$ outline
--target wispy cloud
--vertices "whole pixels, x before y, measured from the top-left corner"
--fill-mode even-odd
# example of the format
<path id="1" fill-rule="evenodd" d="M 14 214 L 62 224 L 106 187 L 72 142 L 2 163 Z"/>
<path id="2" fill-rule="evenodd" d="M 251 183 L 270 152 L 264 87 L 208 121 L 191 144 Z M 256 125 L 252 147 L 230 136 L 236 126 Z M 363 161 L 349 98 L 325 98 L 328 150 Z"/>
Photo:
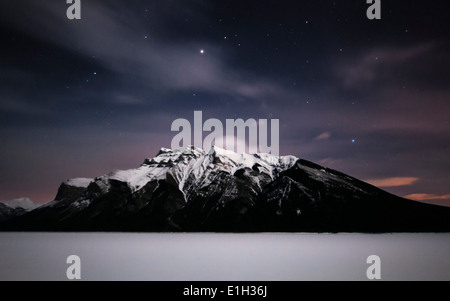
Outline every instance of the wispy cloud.
<path id="1" fill-rule="evenodd" d="M 435 46 L 429 42 L 425 44 L 420 44 L 407 47 L 392 47 L 376 48 L 362 54 L 354 59 L 341 64 L 338 64 L 335 72 L 338 77 L 342 79 L 344 88 L 354 88 L 362 84 L 391 77 L 395 77 L 398 68 L 404 64 L 416 59 L 422 55 L 432 50 Z"/>
<path id="2" fill-rule="evenodd" d="M 315 140 L 320 140 L 329 139 L 331 137 L 331 133 L 329 132 L 324 132 L 322 133 L 315 138 Z"/>
<path id="3" fill-rule="evenodd" d="M 77 52 L 87 57 L 95 56 L 97 61 L 101 63 L 104 67 L 120 75 L 125 79 L 140 83 L 147 88 L 162 92 L 185 91 L 201 91 L 209 93 L 220 93 L 241 98 L 260 99 L 274 97 L 279 98 L 286 94 L 285 87 L 281 86 L 274 81 L 252 72 L 241 70 L 235 65 L 230 65 L 230 51 L 209 41 L 193 40 L 180 41 L 163 39 L 160 28 L 168 21 L 159 16 L 151 26 L 142 21 L 136 10 L 118 10 L 114 3 L 96 2 L 85 4 L 84 10 L 85 16 L 79 21 L 69 23 L 65 15 L 64 6 L 56 5 L 52 0 L 32 7 L 35 12 L 26 23 L 21 18 L 14 21 L 16 26 L 26 32 L 38 35 L 42 39 L 60 46 L 68 50 Z M 200 49 L 205 49 L 204 53 L 200 53 Z"/>
<path id="4" fill-rule="evenodd" d="M 22 99 L 18 98 L 14 99 L 10 99 L 2 98 L 1 101 L 0 112 L 2 111 L 10 113 L 19 113 L 27 115 L 33 115 L 38 116 L 36 115 L 42 116 L 42 115 L 46 116 L 50 114 L 50 110 L 41 107 L 34 104 L 27 99 Z"/>
<path id="5" fill-rule="evenodd" d="M 431 194 L 419 193 L 415 193 L 413 194 L 409 194 L 404 196 L 404 198 L 405 198 L 418 201 L 437 200 L 450 200 L 450 194 L 442 195 Z"/>
<path id="6" fill-rule="evenodd" d="M 366 182 L 372 185 L 379 187 L 391 187 L 404 186 L 408 186 L 412 185 L 417 182 L 420 178 L 412 177 L 390 177 L 392 178 L 376 179 L 372 179 L 366 180 Z"/>

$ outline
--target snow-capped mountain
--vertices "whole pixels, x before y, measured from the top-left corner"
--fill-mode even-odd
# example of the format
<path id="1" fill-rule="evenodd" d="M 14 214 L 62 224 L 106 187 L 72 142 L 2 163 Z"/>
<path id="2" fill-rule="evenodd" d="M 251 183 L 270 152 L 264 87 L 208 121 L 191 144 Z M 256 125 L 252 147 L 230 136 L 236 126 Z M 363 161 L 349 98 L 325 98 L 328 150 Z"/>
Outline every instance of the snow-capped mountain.
<path id="1" fill-rule="evenodd" d="M 27 211 L 33 210 L 34 209 L 38 207 L 39 205 L 35 203 L 28 198 L 20 198 L 12 200 L 4 201 L 0 202 L 14 209 L 16 209 L 21 208 Z"/>
<path id="2" fill-rule="evenodd" d="M 38 207 L 38 205 L 33 202 L 28 198 L 19 198 L 14 200 L 2 201 L 0 203 L 0 222 L 19 216 Z"/>
<path id="3" fill-rule="evenodd" d="M 231 232 L 254 231 L 325 231 L 329 232 L 344 231 L 373 232 L 400 231 L 449 231 L 450 208 L 424 204 L 400 198 L 344 174 L 292 156 L 275 156 L 267 154 L 239 154 L 213 146 L 209 153 L 191 146 L 181 150 L 162 149 L 155 157 L 147 159 L 137 169 L 117 170 L 96 178 L 75 178 L 62 183 L 54 200 L 22 216 L 3 224 L 3 229 L 32 230 L 109 231 L 224 231 Z"/>

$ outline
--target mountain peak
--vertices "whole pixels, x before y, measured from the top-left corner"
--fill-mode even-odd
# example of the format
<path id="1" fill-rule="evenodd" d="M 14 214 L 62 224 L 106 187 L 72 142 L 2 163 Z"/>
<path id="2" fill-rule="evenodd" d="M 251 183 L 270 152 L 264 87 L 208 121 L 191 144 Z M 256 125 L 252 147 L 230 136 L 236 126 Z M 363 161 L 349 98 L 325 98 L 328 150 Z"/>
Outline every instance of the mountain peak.
<path id="1" fill-rule="evenodd" d="M 20 208 L 28 211 L 31 210 L 32 210 L 39 206 L 39 205 L 31 201 L 31 199 L 27 198 L 23 197 L 25 198 L 21 198 L 0 202 L 7 206 L 13 209 L 16 209 Z"/>
<path id="2" fill-rule="evenodd" d="M 148 165 L 157 162 L 165 162 L 164 160 L 169 158 L 174 161 L 184 156 L 199 158 L 208 156 L 212 158 L 226 158 L 229 163 L 238 166 L 240 165 L 250 167 L 250 163 L 254 163 L 261 161 L 268 165 L 278 166 L 280 165 L 291 166 L 299 159 L 294 156 L 277 156 L 265 153 L 256 153 L 252 154 L 242 153 L 237 153 L 231 150 L 228 150 L 218 146 L 212 146 L 209 151 L 204 150 L 191 145 L 187 146 L 188 147 L 177 149 L 161 148 L 155 157 L 146 159 L 144 164 Z"/>
<path id="3" fill-rule="evenodd" d="M 293 156 L 280 157 L 267 154 L 241 154 L 215 146 L 214 146 L 207 152 L 202 149 L 193 146 L 189 146 L 182 149 L 174 149 L 162 148 L 155 157 L 146 159 L 142 165 L 137 169 L 133 169 L 125 171 L 118 171 L 108 174 L 109 179 L 120 180 L 118 181 L 127 182 L 129 187 L 135 192 L 145 186 L 148 182 L 156 180 L 168 180 L 176 184 L 187 200 L 189 193 L 194 187 L 207 185 L 218 173 L 225 173 L 232 176 L 237 170 L 244 169 L 252 170 L 256 173 L 251 176 L 255 181 L 259 182 L 260 173 L 265 175 L 272 179 L 278 174 L 284 170 L 293 166 L 298 159 Z"/>
<path id="4" fill-rule="evenodd" d="M 240 154 L 215 146 L 207 151 L 191 146 L 182 149 L 173 149 L 162 148 L 155 157 L 146 159 L 139 167 L 126 170 L 116 170 L 93 179 L 77 178 L 63 182 L 54 201 L 8 221 L 8 229 L 88 231 L 178 231 L 197 232 L 208 231 L 233 232 L 269 232 L 273 231 L 318 232 L 335 232 L 450 231 L 450 208 L 418 203 L 397 197 L 368 184 L 339 172 L 293 156 L 276 156 L 269 154 Z M 0 212 L 0 219 L 6 220 L 11 214 L 9 207 Z"/>
<path id="5" fill-rule="evenodd" d="M 33 202 L 28 198 L 20 198 L 12 200 L 4 201 L 0 201 L 0 223 L 22 215 L 38 207 L 39 205 Z"/>

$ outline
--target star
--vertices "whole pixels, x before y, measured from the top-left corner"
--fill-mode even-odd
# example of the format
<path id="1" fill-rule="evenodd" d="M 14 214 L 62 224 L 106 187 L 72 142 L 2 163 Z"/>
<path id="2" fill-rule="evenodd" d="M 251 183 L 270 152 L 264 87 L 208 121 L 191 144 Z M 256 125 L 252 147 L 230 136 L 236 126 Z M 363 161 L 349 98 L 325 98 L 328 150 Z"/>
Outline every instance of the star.
<path id="1" fill-rule="evenodd" d="M 201 54 L 204 54 L 204 50 L 202 48 L 200 51 Z"/>
<path id="2" fill-rule="evenodd" d="M 356 140 L 354 139 L 350 140 L 353 142 L 351 143 L 355 143 Z"/>

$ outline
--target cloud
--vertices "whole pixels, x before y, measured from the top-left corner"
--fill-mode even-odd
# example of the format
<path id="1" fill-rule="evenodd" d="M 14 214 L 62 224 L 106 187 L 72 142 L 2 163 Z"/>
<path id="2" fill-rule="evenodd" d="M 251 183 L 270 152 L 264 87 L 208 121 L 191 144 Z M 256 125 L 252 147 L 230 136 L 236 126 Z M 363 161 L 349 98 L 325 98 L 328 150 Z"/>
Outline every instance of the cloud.
<path id="1" fill-rule="evenodd" d="M 331 137 L 331 133 L 329 132 L 324 132 L 322 133 L 315 138 L 315 140 L 320 140 L 329 139 Z"/>
<path id="2" fill-rule="evenodd" d="M 170 21 L 159 15 L 150 26 L 140 19 L 137 10 L 118 10 L 114 3 L 99 2 L 87 3 L 84 7 L 82 20 L 75 22 L 68 21 L 61 5 L 56 5 L 53 0 L 35 6 L 31 4 L 35 13 L 26 21 L 19 17 L 10 19 L 20 30 L 34 35 L 45 41 L 55 44 L 72 52 L 77 48 L 76 52 L 89 58 L 93 56 L 106 68 L 116 73 L 126 80 L 138 83 L 151 90 L 163 92 L 186 91 L 201 91 L 209 93 L 218 93 L 237 97 L 261 100 L 269 98 L 291 97 L 284 87 L 271 80 L 253 72 L 245 71 L 230 63 L 233 52 L 205 39 L 188 39 L 184 41 L 164 38 L 164 24 Z M 205 49 L 205 53 L 201 54 L 199 49 Z M 125 99 L 126 104 L 131 99 Z M 18 10 L 11 8 L 13 12 Z"/>
<path id="3" fill-rule="evenodd" d="M 421 193 L 416 193 L 412 194 L 409 194 L 404 196 L 404 198 L 405 198 L 418 201 L 433 200 L 450 200 L 450 194 L 444 195 L 429 194 Z"/>
<path id="4" fill-rule="evenodd" d="M 50 110 L 41 107 L 31 103 L 28 99 L 22 99 L 18 98 L 12 99 L 8 99 L 2 98 L 0 106 L 0 112 L 3 111 L 9 113 L 19 113 L 29 115 L 34 115 L 39 116 L 46 115 L 46 116 L 50 114 Z"/>
<path id="5" fill-rule="evenodd" d="M 393 178 L 376 179 L 372 179 L 366 180 L 366 182 L 372 185 L 379 187 L 391 187 L 404 186 L 408 186 L 412 185 L 417 182 L 420 178 L 412 177 L 391 177 Z"/>
<path id="6" fill-rule="evenodd" d="M 434 49 L 435 45 L 431 43 L 425 43 L 407 47 L 386 47 L 373 49 L 364 53 L 355 59 L 350 60 L 351 63 L 346 62 L 342 64 L 338 64 L 335 73 L 343 82 L 343 86 L 347 88 L 355 88 L 363 84 L 381 80 L 394 78 L 398 76 L 397 72 L 402 69 L 403 65 L 415 60 Z"/>

